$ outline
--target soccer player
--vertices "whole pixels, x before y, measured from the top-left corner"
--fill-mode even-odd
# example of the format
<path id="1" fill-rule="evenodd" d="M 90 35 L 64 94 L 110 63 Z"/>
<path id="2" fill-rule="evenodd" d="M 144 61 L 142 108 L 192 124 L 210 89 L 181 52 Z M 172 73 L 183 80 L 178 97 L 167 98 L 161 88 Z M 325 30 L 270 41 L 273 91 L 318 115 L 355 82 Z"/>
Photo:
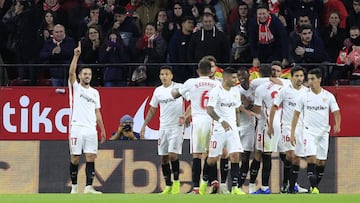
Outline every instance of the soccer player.
<path id="1" fill-rule="evenodd" d="M 268 135 L 272 135 L 274 132 L 273 124 L 275 114 L 278 108 L 282 106 L 281 111 L 281 137 L 280 142 L 282 146 L 286 156 L 284 160 L 284 174 L 283 185 L 281 189 L 281 193 L 291 192 L 289 193 L 300 192 L 299 186 L 295 186 L 296 181 L 300 166 L 300 161 L 301 157 L 304 157 L 304 148 L 302 138 L 302 127 L 303 129 L 302 116 L 297 125 L 298 127 L 296 133 L 297 143 L 296 147 L 292 146 L 290 142 L 290 137 L 291 123 L 294 110 L 296 103 L 296 99 L 298 95 L 307 91 L 308 87 L 302 86 L 305 78 L 305 69 L 299 66 L 295 66 L 291 71 L 291 84 L 285 85 L 283 89 L 281 89 L 277 97 L 275 97 L 273 105 L 270 112 L 270 119 L 268 131 Z M 290 181 L 290 176 L 294 176 L 293 181 Z M 289 188 L 289 181 L 291 186 Z"/>
<path id="2" fill-rule="evenodd" d="M 269 120 L 270 110 L 272 106 L 274 99 L 280 90 L 282 86 L 275 84 L 272 82 L 268 82 L 263 84 L 256 88 L 255 93 L 255 98 L 253 110 L 256 114 L 261 114 L 261 117 L 258 121 L 256 132 L 257 133 L 256 144 L 256 148 L 255 157 L 250 167 L 250 176 L 249 193 L 256 194 L 270 194 L 271 192 L 269 185 L 269 179 L 271 172 L 271 167 L 272 137 L 267 135 L 267 131 Z M 255 183 L 258 172 L 260 165 L 261 159 L 263 164 L 262 173 L 262 183 L 261 187 L 255 192 Z M 259 70 L 261 77 L 267 77 L 271 76 L 271 70 L 270 66 L 266 65 L 261 65 Z"/>
<path id="3" fill-rule="evenodd" d="M 339 107 L 333 94 L 326 90 L 325 90 L 320 86 L 322 78 L 322 71 L 317 68 L 309 71 L 307 76 L 310 90 L 300 95 L 296 103 L 295 109 L 291 125 L 291 137 L 290 137 L 292 145 L 296 145 L 296 133 L 298 120 L 301 112 L 303 113 L 303 117 L 304 127 L 303 132 L 305 147 L 305 155 L 307 158 L 307 175 L 309 179 L 311 187 L 310 188 L 311 193 L 315 194 L 319 194 L 318 185 L 324 174 L 325 165 L 327 157 L 328 149 L 330 128 L 329 121 L 329 112 L 333 113 L 335 121 L 335 125 L 333 127 L 333 132 L 336 134 L 340 132 L 341 116 Z"/>
<path id="4" fill-rule="evenodd" d="M 246 179 L 247 174 L 249 170 L 249 165 L 250 155 L 254 150 L 255 139 L 256 135 L 255 130 L 255 116 L 250 114 L 245 110 L 240 110 L 240 118 L 238 128 L 240 138 L 244 151 L 241 155 L 241 162 L 239 182 L 239 186 L 241 189 Z M 249 79 L 250 75 L 247 69 L 239 69 L 237 73 L 238 73 L 238 78 L 240 82 L 238 86 L 241 97 L 242 104 L 245 109 L 249 109 L 253 106 L 254 98 L 254 93 L 249 87 Z"/>
<path id="5" fill-rule="evenodd" d="M 227 187 L 226 182 L 228 175 L 229 162 L 228 155 L 226 148 L 224 148 L 223 152 L 220 159 L 220 193 L 225 194 L 229 194 L 228 188 Z M 209 55 L 202 58 L 209 60 L 211 65 L 211 72 L 209 77 L 214 80 L 218 81 L 221 83 L 223 79 L 223 78 L 222 74 L 224 70 L 222 68 L 218 67 L 216 63 L 217 61 L 215 57 L 210 55 Z M 212 190 L 216 189 L 217 179 L 213 181 L 210 182 L 213 182 L 212 186 Z M 216 191 L 212 191 L 213 194 Z"/>
<path id="6" fill-rule="evenodd" d="M 76 79 L 76 71 L 77 63 L 81 53 L 81 45 L 79 41 L 78 47 L 74 49 L 74 55 L 69 68 L 69 84 L 70 106 L 72 109 L 69 140 L 70 152 L 71 156 L 70 171 L 72 186 L 71 194 L 75 194 L 78 193 L 77 177 L 78 173 L 78 167 L 82 151 L 85 155 L 86 163 L 86 186 L 83 193 L 97 194 L 101 194 L 101 192 L 94 189 L 92 185 L 95 174 L 95 161 L 98 149 L 98 139 L 96 125 L 100 126 L 101 134 L 101 144 L 106 140 L 106 134 L 100 110 L 100 98 L 99 93 L 95 88 L 90 87 L 90 83 L 92 74 L 91 68 L 87 67 L 81 67 L 78 76 L 80 83 Z"/>
<path id="7" fill-rule="evenodd" d="M 140 132 L 141 137 L 143 138 L 145 133 L 145 129 L 147 125 L 151 120 L 156 112 L 159 105 L 160 107 L 160 119 L 158 153 L 161 157 L 162 169 L 163 175 L 165 179 L 166 186 L 162 193 L 163 194 L 180 194 L 180 183 L 179 178 L 180 168 L 178 155 L 182 153 L 183 133 L 183 123 L 179 123 L 180 119 L 184 112 L 184 103 L 182 98 L 174 99 L 171 94 L 172 89 L 181 87 L 181 84 L 172 81 L 173 77 L 171 66 L 162 66 L 160 69 L 160 78 L 162 85 L 158 87 L 154 90 L 152 98 L 150 102 L 150 108 Z M 171 180 L 171 172 L 173 175 L 173 183 Z"/>
<path id="8" fill-rule="evenodd" d="M 184 83 L 182 87 L 177 89 L 173 89 L 172 94 L 174 98 L 179 98 L 177 97 L 183 96 L 184 98 L 188 97 L 191 103 L 190 103 L 192 122 L 192 132 L 190 138 L 190 152 L 193 156 L 192 173 L 193 189 L 192 193 L 197 194 L 205 194 L 206 192 L 208 179 L 207 174 L 206 167 L 207 167 L 206 163 L 204 164 L 202 186 L 200 191 L 200 182 L 202 154 L 207 155 L 210 137 L 210 133 L 212 121 L 211 117 L 207 114 L 206 110 L 208 99 L 208 92 L 215 87 L 221 83 L 209 78 L 211 67 L 211 62 L 204 57 L 199 63 L 197 72 L 200 76 L 197 78 L 193 78 L 189 79 Z"/>
<path id="9" fill-rule="evenodd" d="M 213 179 L 217 177 L 217 172 L 216 163 L 218 158 L 222 153 L 223 149 L 226 147 L 230 158 L 231 166 L 231 172 L 230 170 L 232 189 L 231 194 L 246 194 L 238 188 L 239 170 L 239 152 L 243 152 L 243 150 L 237 128 L 237 115 L 236 113 L 239 109 L 241 102 L 240 93 L 234 87 L 237 81 L 237 73 L 235 69 L 229 67 L 224 70 L 223 75 L 223 80 L 222 84 L 217 86 L 210 91 L 208 104 L 207 107 L 207 112 L 213 120 L 213 125 L 212 134 L 210 140 L 208 160 L 207 159 L 209 179 Z"/>

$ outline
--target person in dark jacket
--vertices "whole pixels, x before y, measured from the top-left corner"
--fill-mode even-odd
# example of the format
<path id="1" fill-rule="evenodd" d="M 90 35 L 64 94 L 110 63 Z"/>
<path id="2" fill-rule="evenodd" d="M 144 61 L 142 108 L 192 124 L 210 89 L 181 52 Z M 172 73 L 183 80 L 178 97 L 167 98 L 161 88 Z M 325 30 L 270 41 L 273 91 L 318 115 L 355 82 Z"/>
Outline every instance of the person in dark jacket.
<path id="1" fill-rule="evenodd" d="M 131 59 L 134 59 L 135 57 L 133 53 L 134 53 L 134 48 L 136 44 L 136 41 L 139 39 L 140 35 L 138 28 L 131 17 L 127 16 L 127 12 L 125 8 L 121 6 L 114 8 L 114 21 L 112 25 L 112 29 L 109 31 L 113 30 L 118 33 L 118 34 L 121 38 L 124 44 L 125 48 L 130 55 Z"/>
<path id="2" fill-rule="evenodd" d="M 129 61 L 129 57 L 125 49 L 124 44 L 121 38 L 115 30 L 109 32 L 105 41 L 105 42 L 100 50 L 100 56 L 99 58 L 101 63 L 108 64 L 115 64 L 127 62 Z M 126 86 L 129 74 L 128 67 L 126 66 L 116 65 L 118 66 L 113 66 L 105 67 L 104 74 L 103 78 L 105 87 Z"/>
<path id="3" fill-rule="evenodd" d="M 283 25 L 279 19 L 274 15 L 269 13 L 268 5 L 264 4 L 260 4 L 257 9 L 257 16 L 253 18 L 249 21 L 248 28 L 248 34 L 251 53 L 251 56 L 253 60 L 253 67 L 259 67 L 260 63 L 269 63 L 275 60 L 282 61 L 282 65 L 287 65 L 288 51 L 288 35 Z"/>
<path id="4" fill-rule="evenodd" d="M 10 23 L 10 32 L 15 33 L 15 42 L 16 64 L 32 64 L 36 62 L 38 58 L 39 48 L 36 43 L 37 37 L 37 26 L 39 22 L 35 21 L 34 19 L 36 15 L 33 8 L 32 2 L 28 0 L 20 0 L 16 2 L 15 9 L 15 17 L 13 23 Z M 30 79 L 30 84 L 35 85 L 36 84 L 37 74 L 37 69 L 34 67 L 20 65 L 18 68 L 19 79 Z"/>
<path id="5" fill-rule="evenodd" d="M 324 45 L 322 39 L 317 36 L 313 34 L 313 30 L 311 25 L 304 25 L 299 28 L 300 38 L 295 43 L 291 45 L 290 52 L 290 61 L 293 63 L 324 63 L 330 61 Z M 323 76 L 322 85 L 326 85 L 328 81 L 328 77 L 329 73 L 328 67 L 324 65 L 320 66 L 316 66 L 310 65 L 312 66 L 306 66 L 307 71 L 316 68 L 321 68 L 323 72 Z"/>
<path id="6" fill-rule="evenodd" d="M 53 38 L 45 42 L 40 52 L 40 60 L 46 63 L 51 64 L 68 64 L 73 56 L 73 50 L 75 49 L 76 45 L 73 39 L 65 35 L 65 27 L 59 24 L 58 24 L 54 26 L 53 34 Z M 67 86 L 67 80 L 68 76 L 67 67 L 62 66 L 60 67 L 54 67 L 50 68 L 50 73 L 53 86 Z"/>
<path id="7" fill-rule="evenodd" d="M 353 9 L 349 14 L 346 21 L 347 30 L 351 30 L 349 29 L 353 26 L 359 26 L 360 24 L 360 0 L 353 0 Z"/>
<path id="8" fill-rule="evenodd" d="M 215 23 L 214 15 L 209 13 L 204 13 L 202 20 L 203 27 L 192 35 L 188 49 L 187 57 L 189 62 L 197 62 L 201 60 L 203 56 L 211 55 L 215 57 L 219 63 L 228 63 L 230 55 L 229 48 L 230 48 L 229 41 L 225 33 L 220 31 L 216 28 Z"/>
<path id="9" fill-rule="evenodd" d="M 81 56 L 81 62 L 85 64 L 98 64 L 99 62 L 99 51 L 102 44 L 103 39 L 102 34 L 100 27 L 99 27 L 95 25 L 91 25 L 86 32 L 85 36 L 81 41 L 81 47 L 82 51 Z M 102 81 L 103 77 L 103 70 L 101 67 L 97 66 L 96 67 L 92 67 L 92 77 L 91 86 L 101 86 L 103 85 Z"/>
<path id="10" fill-rule="evenodd" d="M 193 17 L 189 16 L 186 16 L 182 19 L 181 24 L 181 29 L 175 31 L 174 35 L 171 38 L 169 42 L 168 48 L 169 52 L 169 59 L 170 63 L 184 63 L 188 62 L 187 57 L 187 53 L 189 44 L 192 34 L 194 27 L 194 21 Z M 179 82 L 183 82 L 189 78 L 194 76 L 194 72 L 191 67 L 185 66 L 175 66 L 173 67 L 174 77 L 174 81 Z"/>

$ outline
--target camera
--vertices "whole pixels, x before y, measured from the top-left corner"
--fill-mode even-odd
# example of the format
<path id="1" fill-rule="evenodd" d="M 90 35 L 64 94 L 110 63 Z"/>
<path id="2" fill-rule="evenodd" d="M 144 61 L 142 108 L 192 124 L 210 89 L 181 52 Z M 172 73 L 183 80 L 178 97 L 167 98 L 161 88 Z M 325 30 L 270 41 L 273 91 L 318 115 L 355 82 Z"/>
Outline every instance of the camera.
<path id="1" fill-rule="evenodd" d="M 130 124 L 126 124 L 123 128 L 123 131 L 127 132 L 131 131 L 131 127 L 132 128 Z"/>

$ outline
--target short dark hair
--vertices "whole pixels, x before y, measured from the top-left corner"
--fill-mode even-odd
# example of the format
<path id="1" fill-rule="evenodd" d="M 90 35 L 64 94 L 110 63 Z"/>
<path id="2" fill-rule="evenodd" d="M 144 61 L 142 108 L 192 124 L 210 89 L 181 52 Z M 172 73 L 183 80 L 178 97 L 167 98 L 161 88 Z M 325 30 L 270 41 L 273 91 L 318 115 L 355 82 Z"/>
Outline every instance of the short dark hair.
<path id="1" fill-rule="evenodd" d="M 257 6 L 257 10 L 260 9 L 264 9 L 269 10 L 269 7 L 267 3 L 261 3 Z"/>
<path id="2" fill-rule="evenodd" d="M 284 69 L 284 68 L 283 64 L 279 61 L 272 61 L 271 66 L 271 67 L 274 66 L 278 66 L 282 68 L 280 69 Z"/>
<path id="3" fill-rule="evenodd" d="M 160 67 L 160 71 L 165 69 L 171 71 L 169 72 L 173 73 L 173 69 L 172 66 L 166 65 Z"/>
<path id="4" fill-rule="evenodd" d="M 313 69 L 311 69 L 308 73 L 308 74 L 312 74 L 316 75 L 317 78 L 322 78 L 323 73 L 322 73 L 321 69 L 317 68 Z"/>
<path id="5" fill-rule="evenodd" d="M 203 58 L 203 60 L 202 58 L 198 64 L 198 67 L 199 73 L 204 74 L 204 75 L 210 73 L 211 71 L 211 64 L 209 60 L 205 58 Z"/>
<path id="6" fill-rule="evenodd" d="M 313 30 L 311 25 L 305 24 L 306 25 L 301 25 L 299 28 L 299 33 L 300 33 L 304 30 L 311 29 L 309 30 Z"/>
<path id="7" fill-rule="evenodd" d="M 92 72 L 92 68 L 90 66 L 80 65 L 79 67 L 78 65 L 77 71 L 78 69 L 78 74 L 80 74 L 83 69 L 90 69 Z"/>
<path id="8" fill-rule="evenodd" d="M 114 8 L 113 13 L 116 14 L 126 14 L 127 13 L 126 9 L 122 6 L 118 6 Z"/>
<path id="9" fill-rule="evenodd" d="M 155 23 L 156 22 L 150 22 L 146 23 L 146 24 L 144 28 L 145 28 L 149 25 L 154 27 L 155 29 L 155 31 L 157 31 L 157 27 Z"/>
<path id="10" fill-rule="evenodd" d="M 261 77 L 271 77 L 272 73 L 271 67 L 269 65 L 265 64 L 261 65 L 260 64 L 259 71 L 260 75 L 261 73 Z"/>
<path id="11" fill-rule="evenodd" d="M 297 65 L 295 66 L 291 69 L 291 74 L 292 76 L 296 73 L 294 72 L 301 71 L 304 73 L 304 77 L 306 74 L 306 69 L 304 67 Z"/>
<path id="12" fill-rule="evenodd" d="M 194 17 L 187 15 L 181 18 L 181 24 L 189 20 L 193 21 L 194 23 L 195 21 Z"/>
<path id="13" fill-rule="evenodd" d="M 226 67 L 223 72 L 223 74 L 229 74 L 227 75 L 231 74 L 235 74 L 233 73 L 237 74 L 237 70 L 234 68 L 230 67 Z"/>

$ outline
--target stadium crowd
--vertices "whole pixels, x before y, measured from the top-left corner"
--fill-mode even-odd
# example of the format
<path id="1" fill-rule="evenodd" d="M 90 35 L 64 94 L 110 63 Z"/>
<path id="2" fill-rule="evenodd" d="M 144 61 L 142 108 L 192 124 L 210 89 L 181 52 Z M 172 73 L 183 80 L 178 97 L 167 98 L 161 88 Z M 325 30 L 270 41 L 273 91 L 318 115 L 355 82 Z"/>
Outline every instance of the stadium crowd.
<path id="1" fill-rule="evenodd" d="M 160 65 L 153 65 L 165 63 L 182 65 L 173 65 L 175 81 L 182 82 L 195 75 L 194 67 L 185 64 L 196 63 L 204 56 L 213 55 L 219 64 L 247 64 L 249 68 L 256 67 L 263 63 L 270 63 L 275 60 L 281 61 L 285 67 L 291 67 L 295 64 L 302 64 L 308 69 L 322 67 L 328 85 L 335 84 L 341 81 L 350 81 L 350 84 L 360 84 L 359 60 L 360 56 L 360 0 L 149 0 L 0 0 L 0 62 L 4 64 L 20 64 L 16 66 L 4 66 L 0 74 L 2 85 L 44 85 L 42 81 L 48 81 L 47 85 L 60 86 L 66 85 L 68 67 L 60 64 L 69 64 L 77 41 L 81 41 L 83 51 L 80 58 L 81 64 L 92 64 L 93 86 L 154 86 L 160 84 L 158 77 Z M 48 68 L 43 68 L 35 64 L 55 64 Z M 140 63 L 145 65 L 138 67 L 130 63 Z"/>

